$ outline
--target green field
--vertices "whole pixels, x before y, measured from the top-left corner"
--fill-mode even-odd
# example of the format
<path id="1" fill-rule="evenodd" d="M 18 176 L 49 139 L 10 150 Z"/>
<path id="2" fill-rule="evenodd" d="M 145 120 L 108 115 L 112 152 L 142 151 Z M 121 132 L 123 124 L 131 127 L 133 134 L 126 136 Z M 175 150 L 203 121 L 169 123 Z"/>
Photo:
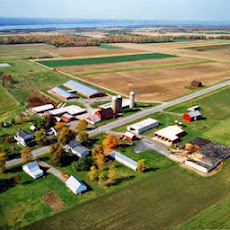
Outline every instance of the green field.
<path id="1" fill-rule="evenodd" d="M 186 49 L 201 51 L 206 51 L 213 50 L 224 49 L 228 49 L 230 48 L 230 44 L 222 44 L 218 45 L 213 45 L 205 46 L 193 47 L 183 48 Z"/>
<path id="2" fill-rule="evenodd" d="M 166 54 L 156 53 L 148 53 L 146 54 L 127 55 L 119 56 L 113 56 L 94 58 L 72 59 L 62 60 L 56 60 L 42 61 L 38 61 L 38 63 L 45 65 L 49 67 L 58 67 L 65 66 L 84 65 L 98 64 L 109 63 L 115 63 L 120 62 L 135 61 L 151 59 L 159 59 L 164 58 L 175 57 L 176 56 Z"/>
<path id="3" fill-rule="evenodd" d="M 101 48 L 110 49 L 123 49 L 120 47 L 116 46 L 107 44 L 103 44 L 101 43 L 99 47 Z"/>

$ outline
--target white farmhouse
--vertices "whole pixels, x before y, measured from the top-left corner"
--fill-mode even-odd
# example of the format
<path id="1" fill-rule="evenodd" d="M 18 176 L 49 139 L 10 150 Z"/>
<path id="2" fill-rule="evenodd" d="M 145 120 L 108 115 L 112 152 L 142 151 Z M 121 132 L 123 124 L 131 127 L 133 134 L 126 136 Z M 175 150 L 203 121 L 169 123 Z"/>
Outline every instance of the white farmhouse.
<path id="1" fill-rule="evenodd" d="M 70 188 L 71 191 L 75 194 L 80 194 L 86 191 L 87 191 L 87 187 L 82 181 L 75 177 L 71 175 L 67 181 L 66 182 L 66 186 Z"/>
<path id="2" fill-rule="evenodd" d="M 43 170 L 41 170 L 37 162 L 38 161 L 35 161 L 28 163 L 22 166 L 23 171 L 24 171 L 33 178 L 36 179 L 43 176 L 44 172 L 43 174 Z"/>

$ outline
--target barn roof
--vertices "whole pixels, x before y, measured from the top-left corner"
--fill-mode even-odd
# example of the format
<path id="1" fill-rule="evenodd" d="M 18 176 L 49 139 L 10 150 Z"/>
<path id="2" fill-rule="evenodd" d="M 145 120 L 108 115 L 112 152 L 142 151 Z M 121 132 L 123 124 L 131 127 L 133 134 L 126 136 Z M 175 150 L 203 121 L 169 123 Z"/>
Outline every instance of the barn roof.
<path id="1" fill-rule="evenodd" d="M 24 139 L 32 138 L 35 137 L 31 134 L 23 130 L 19 130 L 17 134 L 19 136 Z"/>
<path id="2" fill-rule="evenodd" d="M 192 83 L 197 85 L 201 84 L 201 81 L 193 80 Z"/>
<path id="3" fill-rule="evenodd" d="M 37 162 L 38 161 L 35 161 L 28 163 L 22 167 L 27 167 L 30 172 L 35 176 L 43 172 L 40 168 Z"/>
<path id="4" fill-rule="evenodd" d="M 163 137 L 173 141 L 178 139 L 178 135 L 185 132 L 184 131 L 184 130 L 179 127 L 180 126 L 175 125 L 173 126 L 169 126 L 164 128 L 160 130 L 155 132 L 155 134 L 156 134 Z"/>
<path id="5" fill-rule="evenodd" d="M 52 90 L 53 92 L 59 95 L 64 98 L 66 98 L 77 97 L 77 96 L 71 93 L 66 90 L 59 87 L 54 87 Z"/>
<path id="6" fill-rule="evenodd" d="M 71 189 L 72 190 L 77 191 L 80 186 L 85 186 L 85 184 L 80 180 L 76 177 L 72 175 L 71 175 L 66 182 Z"/>
<path id="7" fill-rule="evenodd" d="M 48 104 L 44 105 L 32 108 L 32 110 L 36 112 L 37 113 L 39 113 L 53 109 L 55 107 L 51 104 Z"/>
<path id="8" fill-rule="evenodd" d="M 74 90 L 80 94 L 84 95 L 88 97 L 92 96 L 93 95 L 102 93 L 102 92 L 94 88 L 83 83 L 78 82 L 71 80 L 69 81 L 65 83 L 64 82 L 64 86 L 70 89 Z"/>
<path id="9" fill-rule="evenodd" d="M 198 111 L 191 111 L 193 112 L 189 112 L 188 115 L 192 118 L 201 116 L 201 113 Z"/>
<path id="10" fill-rule="evenodd" d="M 139 129 L 144 128 L 153 124 L 158 123 L 160 123 L 156 120 L 151 118 L 148 118 L 144 120 L 129 126 L 130 127 L 133 129 Z"/>
<path id="11" fill-rule="evenodd" d="M 110 108 L 106 109 L 105 109 L 97 111 L 101 116 L 108 114 L 114 113 L 112 112 L 114 111 Z"/>

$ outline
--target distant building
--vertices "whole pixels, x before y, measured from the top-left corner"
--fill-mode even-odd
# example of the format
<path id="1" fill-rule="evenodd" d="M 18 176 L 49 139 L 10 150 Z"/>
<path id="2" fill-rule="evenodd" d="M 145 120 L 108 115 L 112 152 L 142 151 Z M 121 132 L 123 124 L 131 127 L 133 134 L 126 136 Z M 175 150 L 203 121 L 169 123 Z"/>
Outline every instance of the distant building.
<path id="1" fill-rule="evenodd" d="M 202 119 L 201 118 L 201 113 L 197 110 L 198 111 L 194 111 L 186 113 L 183 115 L 183 120 L 187 122 L 192 122 L 198 120 Z"/>
<path id="2" fill-rule="evenodd" d="M 194 105 L 196 106 L 193 106 L 187 109 L 188 112 L 191 112 L 200 110 L 200 107 L 198 105 Z"/>
<path id="3" fill-rule="evenodd" d="M 111 102 L 101 105 L 98 106 L 97 109 L 100 110 L 112 108 L 112 102 Z M 124 100 L 122 100 L 122 106 L 123 110 L 124 108 L 128 108 L 130 105 L 130 100 L 126 99 Z"/>
<path id="4" fill-rule="evenodd" d="M 71 115 L 67 113 L 63 114 L 65 115 L 62 115 L 61 119 L 66 122 L 70 122 L 74 117 Z"/>
<path id="5" fill-rule="evenodd" d="M 196 87 L 202 87 L 202 82 L 194 80 L 191 82 L 191 86 Z"/>
<path id="6" fill-rule="evenodd" d="M 33 143 L 35 138 L 34 137 L 34 136 L 27 132 L 23 130 L 19 130 L 14 137 L 14 138 L 17 142 L 19 144 L 25 147 Z"/>
<path id="7" fill-rule="evenodd" d="M 128 126 L 127 129 L 128 131 L 132 131 L 133 132 L 137 135 L 138 135 L 146 131 L 155 127 L 158 127 L 159 126 L 159 122 L 156 120 L 151 118 L 147 118 L 149 119 L 146 119 L 135 124 Z"/>
<path id="8" fill-rule="evenodd" d="M 125 132 L 123 138 L 129 141 L 133 141 L 138 139 L 137 138 L 133 133 L 129 132 Z"/>
<path id="9" fill-rule="evenodd" d="M 70 143 L 64 147 L 67 151 L 71 151 L 72 153 L 76 155 L 80 158 L 86 156 L 88 156 L 90 154 L 90 150 L 84 146 L 77 142 L 72 140 L 71 142 L 70 140 Z"/>
<path id="10" fill-rule="evenodd" d="M 31 111 L 36 114 L 37 113 L 42 113 L 48 111 L 55 108 L 54 107 L 52 104 L 47 104 L 45 105 L 44 105 L 32 108 Z"/>
<path id="11" fill-rule="evenodd" d="M 80 194 L 86 191 L 87 191 L 87 186 L 80 180 L 76 177 L 71 175 L 67 181 L 66 182 L 66 186 L 70 188 L 71 191 L 75 194 Z"/>
<path id="12" fill-rule="evenodd" d="M 33 178 L 36 179 L 43 176 L 43 170 L 41 170 L 37 162 L 38 161 L 35 161 L 28 163 L 22 166 L 23 171 L 24 171 Z"/>
<path id="13" fill-rule="evenodd" d="M 114 114 L 113 110 L 109 108 L 110 109 L 106 109 L 95 112 L 97 113 L 94 114 L 98 116 L 101 121 L 102 119 L 102 121 L 113 117 L 114 115 Z"/>
<path id="14" fill-rule="evenodd" d="M 55 87 L 51 90 L 52 92 L 53 93 L 59 97 L 65 100 L 75 99 L 79 97 L 78 96 L 74 94 L 69 92 L 66 90 L 59 87 Z"/>
<path id="15" fill-rule="evenodd" d="M 64 87 L 68 88 L 69 89 L 73 90 L 79 94 L 87 98 L 92 98 L 106 96 L 106 94 L 90 86 L 80 82 L 76 82 L 76 81 L 71 80 L 65 83 L 64 82 Z"/>
<path id="16" fill-rule="evenodd" d="M 74 115 L 79 115 L 85 112 L 85 109 L 83 109 L 80 107 L 75 105 L 72 105 L 68 106 L 52 110 L 45 112 L 45 115 L 52 116 L 61 116 L 66 113 L 68 113 L 68 114 L 73 116 Z"/>
<path id="17" fill-rule="evenodd" d="M 88 115 L 90 116 L 86 118 L 86 121 L 89 123 L 94 125 L 95 124 L 99 123 L 101 120 L 97 115 L 93 114 L 92 115 Z"/>

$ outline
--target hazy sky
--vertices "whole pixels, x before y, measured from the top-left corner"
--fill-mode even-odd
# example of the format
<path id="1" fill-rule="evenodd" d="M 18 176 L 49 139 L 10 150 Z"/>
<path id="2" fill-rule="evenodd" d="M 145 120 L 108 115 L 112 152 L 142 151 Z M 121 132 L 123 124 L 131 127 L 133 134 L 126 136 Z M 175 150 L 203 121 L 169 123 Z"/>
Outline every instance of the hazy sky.
<path id="1" fill-rule="evenodd" d="M 79 18 L 118 19 L 135 19 L 184 20 L 195 20 L 208 21 L 206 20 L 218 21 L 223 20 L 230 21 L 230 0 L 112 0 L 114 1 L 108 0 L 0 0 L 0 17 L 37 17 L 60 18 Z"/>

